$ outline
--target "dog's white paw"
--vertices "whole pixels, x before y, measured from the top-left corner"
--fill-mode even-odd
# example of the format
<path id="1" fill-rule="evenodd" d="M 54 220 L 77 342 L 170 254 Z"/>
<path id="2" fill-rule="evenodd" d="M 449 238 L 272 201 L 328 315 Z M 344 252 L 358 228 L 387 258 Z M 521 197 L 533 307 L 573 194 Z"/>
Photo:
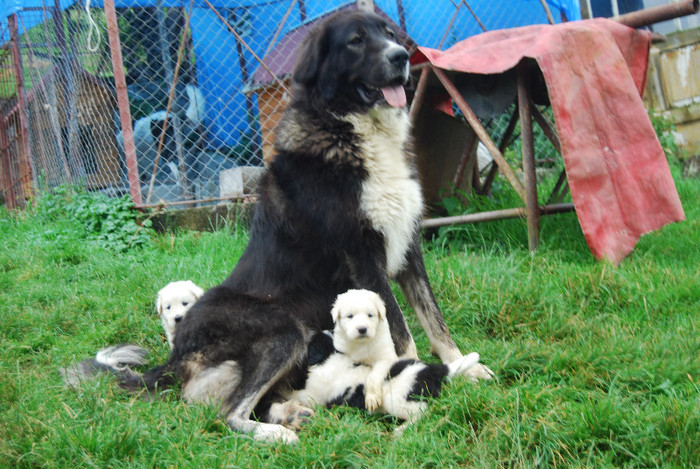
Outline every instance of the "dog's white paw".
<path id="1" fill-rule="evenodd" d="M 269 442 L 281 442 L 287 444 L 295 444 L 299 442 L 299 439 L 295 432 L 280 425 L 272 424 L 266 424 L 260 423 L 255 429 L 253 433 L 253 437 L 255 440 Z"/>
<path id="2" fill-rule="evenodd" d="M 367 391 L 365 398 L 365 406 L 368 411 L 373 412 L 377 410 L 382 404 L 382 398 L 381 394 Z"/>
<path id="3" fill-rule="evenodd" d="M 480 380 L 492 380 L 495 376 L 494 372 L 489 368 L 481 363 L 477 363 L 466 370 L 462 372 L 462 375 L 470 379 L 471 381 L 476 382 Z"/>

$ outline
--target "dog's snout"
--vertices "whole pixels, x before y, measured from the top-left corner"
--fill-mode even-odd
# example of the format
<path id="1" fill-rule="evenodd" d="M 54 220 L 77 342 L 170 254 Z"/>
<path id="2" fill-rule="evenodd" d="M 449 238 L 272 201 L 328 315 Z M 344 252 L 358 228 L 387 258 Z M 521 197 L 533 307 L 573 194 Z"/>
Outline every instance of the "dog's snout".
<path id="1" fill-rule="evenodd" d="M 388 54 L 388 59 L 391 64 L 397 68 L 401 68 L 405 67 L 408 62 L 409 58 L 409 54 L 404 48 L 400 47 L 394 47 Z"/>
<path id="2" fill-rule="evenodd" d="M 366 335 L 367 331 L 367 328 L 365 327 L 359 327 L 357 330 L 360 335 Z"/>
<path id="3" fill-rule="evenodd" d="M 181 322 L 181 321 L 183 318 L 183 316 L 179 315 L 174 317 L 174 321 L 177 323 Z"/>

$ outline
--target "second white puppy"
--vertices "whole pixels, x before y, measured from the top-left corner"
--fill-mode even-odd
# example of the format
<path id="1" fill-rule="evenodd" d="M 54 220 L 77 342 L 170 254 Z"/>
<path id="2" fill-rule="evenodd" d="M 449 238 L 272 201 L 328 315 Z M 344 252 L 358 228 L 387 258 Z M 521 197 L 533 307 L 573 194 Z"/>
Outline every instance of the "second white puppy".
<path id="1" fill-rule="evenodd" d="M 168 284 L 158 292 L 156 302 L 156 309 L 160 317 L 170 347 L 172 350 L 175 331 L 179 322 L 183 319 L 191 307 L 202 295 L 204 290 L 189 280 L 184 281 L 175 281 Z"/>
<path id="2" fill-rule="evenodd" d="M 383 383 L 391 367 L 398 359 L 391 336 L 386 314 L 386 309 L 383 301 L 377 293 L 367 290 L 349 290 L 342 294 L 338 295 L 331 311 L 334 323 L 333 345 L 337 351 L 347 356 L 352 362 L 369 366 L 371 369 L 366 379 L 365 394 L 365 405 L 368 411 L 374 411 L 382 405 Z"/>

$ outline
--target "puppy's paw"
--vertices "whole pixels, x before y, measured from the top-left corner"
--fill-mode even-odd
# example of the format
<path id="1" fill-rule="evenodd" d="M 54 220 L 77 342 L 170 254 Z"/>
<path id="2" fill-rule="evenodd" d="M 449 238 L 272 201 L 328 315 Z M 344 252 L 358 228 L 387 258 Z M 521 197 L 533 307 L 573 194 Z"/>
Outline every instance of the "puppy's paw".
<path id="1" fill-rule="evenodd" d="M 367 391 L 365 398 L 365 406 L 368 411 L 373 412 L 377 410 L 383 403 L 382 396 L 380 393 Z"/>

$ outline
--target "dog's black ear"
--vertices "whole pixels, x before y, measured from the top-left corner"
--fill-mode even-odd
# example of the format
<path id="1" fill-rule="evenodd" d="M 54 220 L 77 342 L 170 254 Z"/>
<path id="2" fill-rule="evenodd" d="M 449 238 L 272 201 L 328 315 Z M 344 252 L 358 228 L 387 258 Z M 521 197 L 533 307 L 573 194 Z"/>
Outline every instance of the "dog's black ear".
<path id="1" fill-rule="evenodd" d="M 295 82 L 308 86 L 313 85 L 319 74 L 325 54 L 324 51 L 326 48 L 325 44 L 327 40 L 325 28 L 318 28 L 311 31 L 304 40 L 297 50 L 297 61 L 292 75 Z"/>
<path id="2" fill-rule="evenodd" d="M 328 333 L 325 332 L 315 333 L 310 342 L 308 348 L 308 362 L 309 366 L 324 362 L 335 350 L 333 344 L 333 337 Z"/>

